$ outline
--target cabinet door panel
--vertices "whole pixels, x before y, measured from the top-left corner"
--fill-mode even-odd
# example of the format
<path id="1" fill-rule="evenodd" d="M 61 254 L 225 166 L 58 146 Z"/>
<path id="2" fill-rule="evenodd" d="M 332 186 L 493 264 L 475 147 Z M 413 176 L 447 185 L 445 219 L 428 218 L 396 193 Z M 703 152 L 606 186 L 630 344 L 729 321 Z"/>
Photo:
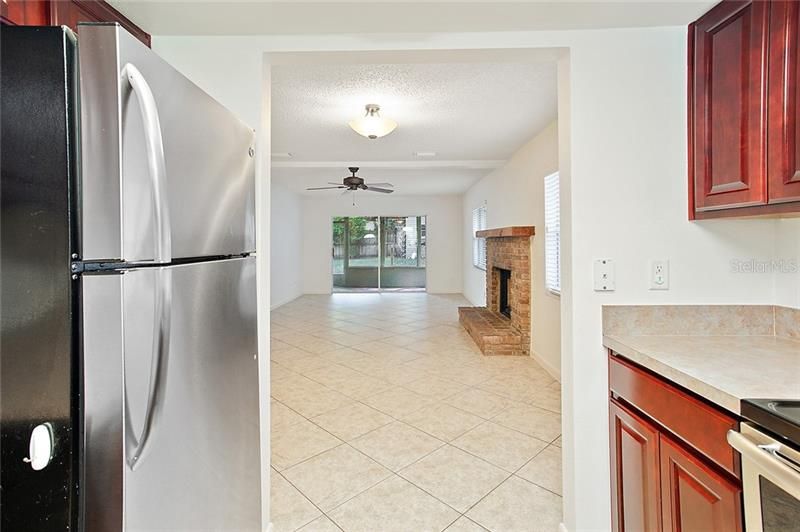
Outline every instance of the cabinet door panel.
<path id="1" fill-rule="evenodd" d="M 765 107 L 765 60 L 768 4 L 764 2 L 721 2 L 693 26 L 692 119 L 693 158 L 694 166 L 695 209 L 699 211 L 763 204 L 767 202 L 765 170 L 765 141 L 764 137 Z"/>
<path id="2" fill-rule="evenodd" d="M 768 83 L 768 124 L 767 139 L 768 153 L 769 203 L 779 203 L 789 201 L 800 201 L 800 1 L 777 1 L 772 3 L 770 13 L 770 41 Z"/>
<path id="3" fill-rule="evenodd" d="M 741 489 L 715 472 L 680 446 L 661 433 L 660 441 L 662 512 L 664 531 L 742 532 L 741 496 Z"/>
<path id="4" fill-rule="evenodd" d="M 610 405 L 612 493 L 612 521 L 615 532 L 630 532 L 639 531 L 656 532 L 661 530 L 658 444 L 658 433 L 656 429 L 612 399 Z"/>
<path id="5" fill-rule="evenodd" d="M 33 25 L 38 26 L 50 24 L 49 5 L 46 0 L 0 0 L 0 20 L 2 23 L 15 25 Z"/>

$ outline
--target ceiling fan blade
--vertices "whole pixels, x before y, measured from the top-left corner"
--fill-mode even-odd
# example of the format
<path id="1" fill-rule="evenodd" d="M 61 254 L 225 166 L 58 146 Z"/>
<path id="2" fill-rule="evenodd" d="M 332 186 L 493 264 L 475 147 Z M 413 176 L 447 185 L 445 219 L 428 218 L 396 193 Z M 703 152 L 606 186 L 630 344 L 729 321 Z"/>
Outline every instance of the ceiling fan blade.
<path id="1" fill-rule="evenodd" d="M 342 185 L 338 185 L 340 186 L 319 187 L 314 187 L 305 189 L 308 190 L 320 190 L 335 189 L 348 188 Z"/>
<path id="2" fill-rule="evenodd" d="M 328 182 L 328 184 L 333 185 L 342 186 L 342 183 L 340 182 Z"/>
<path id="3" fill-rule="evenodd" d="M 371 183 L 367 184 L 371 187 L 373 186 L 384 187 L 393 187 L 394 185 L 390 183 L 385 182 L 382 182 L 378 183 Z"/>
<path id="4" fill-rule="evenodd" d="M 394 192 L 394 191 L 390 189 L 369 186 L 364 190 L 382 193 L 390 193 Z"/>

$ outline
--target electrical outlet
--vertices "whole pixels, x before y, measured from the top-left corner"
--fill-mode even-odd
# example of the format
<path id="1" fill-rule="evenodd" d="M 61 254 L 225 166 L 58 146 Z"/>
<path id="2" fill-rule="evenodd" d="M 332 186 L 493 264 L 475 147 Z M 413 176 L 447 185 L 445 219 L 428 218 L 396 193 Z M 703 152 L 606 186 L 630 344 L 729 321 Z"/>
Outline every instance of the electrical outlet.
<path id="1" fill-rule="evenodd" d="M 650 290 L 669 290 L 669 261 L 664 259 L 656 260 L 655 259 L 650 261 L 650 265 L 649 269 L 650 275 Z"/>
<path id="2" fill-rule="evenodd" d="M 594 291 L 615 291 L 615 271 L 613 259 L 595 259 L 593 271 L 594 275 Z"/>

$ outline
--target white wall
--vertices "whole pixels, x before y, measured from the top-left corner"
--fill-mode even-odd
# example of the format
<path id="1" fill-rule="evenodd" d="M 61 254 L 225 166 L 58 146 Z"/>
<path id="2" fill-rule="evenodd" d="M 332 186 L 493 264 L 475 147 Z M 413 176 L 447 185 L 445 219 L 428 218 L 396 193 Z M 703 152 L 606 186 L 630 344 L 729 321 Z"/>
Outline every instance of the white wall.
<path id="1" fill-rule="evenodd" d="M 557 122 L 553 122 L 518 150 L 504 166 L 494 171 L 473 185 L 464 195 L 463 204 L 464 294 L 471 303 L 478 306 L 485 305 L 486 272 L 472 265 L 472 210 L 485 203 L 487 207 L 487 228 L 493 228 L 516 225 L 532 225 L 536 227 L 536 234 L 532 240 L 532 254 L 531 345 L 532 355 L 552 374 L 560 379 L 561 359 L 560 297 L 552 294 L 545 288 L 544 263 L 544 177 L 558 171 L 558 131 Z"/>
<path id="2" fill-rule="evenodd" d="M 795 219 L 784 219 L 778 221 L 778 234 L 776 244 L 776 251 L 773 258 L 783 262 L 785 270 L 775 273 L 776 291 L 776 304 L 797 308 L 800 308 L 800 218 Z"/>
<path id="3" fill-rule="evenodd" d="M 152 49 L 200 87 L 223 104 L 247 124 L 257 130 L 261 124 L 262 72 L 263 52 L 247 45 L 238 38 L 203 37 L 183 38 L 152 36 Z"/>
<path id="4" fill-rule="evenodd" d="M 304 219 L 300 195 L 277 182 L 272 182 L 271 207 L 271 281 L 270 308 L 273 309 L 290 301 L 302 295 L 303 291 L 302 265 L 303 261 Z"/>
<path id="5" fill-rule="evenodd" d="M 427 215 L 427 291 L 431 293 L 462 293 L 462 252 L 461 200 L 460 196 L 389 196 L 361 193 L 357 198 L 357 206 L 353 207 L 351 197 L 333 196 L 317 197 L 303 196 L 303 214 L 304 220 L 303 273 L 305 293 L 330 293 L 332 285 L 331 262 L 332 230 L 331 222 L 334 216 L 380 216 Z"/>
<path id="6" fill-rule="evenodd" d="M 606 358 L 601 343 L 601 306 L 606 303 L 776 303 L 776 275 L 742 275 L 731 272 L 730 260 L 743 256 L 772 256 L 776 250 L 778 220 L 751 220 L 687 221 L 686 81 L 686 27 L 586 31 L 371 35 L 304 35 L 237 37 L 153 37 L 153 48 L 253 124 L 263 87 L 259 61 L 263 52 L 294 51 L 565 47 L 569 52 L 559 62 L 559 141 L 562 208 L 562 336 L 564 519 L 569 531 L 606 530 L 610 527 L 607 388 Z M 595 293 L 592 289 L 592 259 L 609 256 L 617 261 L 617 292 Z M 671 262 L 671 290 L 662 293 L 647 290 L 647 259 L 668 258 Z M 461 238 L 452 252 L 461 259 Z M 461 220 L 460 205 L 453 216 Z M 270 123 L 267 111 L 261 123 Z M 446 289 L 460 292 L 460 286 Z"/>
<path id="7" fill-rule="evenodd" d="M 574 496 L 564 504 L 570 530 L 601 530 L 609 528 L 609 468 L 606 355 L 601 345 L 601 309 L 603 304 L 642 303 L 771 303 L 774 299 L 772 276 L 741 276 L 730 271 L 730 260 L 741 255 L 770 255 L 774 249 L 775 221 L 765 220 L 715 221 L 694 223 L 687 221 L 686 28 L 583 32 L 570 53 L 571 201 L 572 225 L 566 246 L 571 249 L 571 304 L 565 303 L 571 327 L 571 354 L 564 350 L 563 377 L 564 402 L 571 404 L 571 413 L 565 407 L 565 435 L 569 433 L 564 470 Z M 592 261 L 603 256 L 616 260 L 617 290 L 606 293 L 592 291 Z M 647 278 L 649 258 L 670 259 L 672 289 L 662 292 L 648 291 Z"/>

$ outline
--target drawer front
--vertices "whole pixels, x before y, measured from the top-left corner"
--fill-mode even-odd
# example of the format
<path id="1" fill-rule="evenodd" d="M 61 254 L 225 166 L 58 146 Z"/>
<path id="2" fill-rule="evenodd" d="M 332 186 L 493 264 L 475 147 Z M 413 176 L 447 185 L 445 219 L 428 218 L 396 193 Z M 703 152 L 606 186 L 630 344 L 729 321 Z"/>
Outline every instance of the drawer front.
<path id="1" fill-rule="evenodd" d="M 609 387 L 614 394 L 637 408 L 708 459 L 736 477 L 740 479 L 740 462 L 735 452 L 728 444 L 726 438 L 727 431 L 731 429 L 738 430 L 738 421 L 732 416 L 705 403 L 664 380 L 646 371 L 619 357 L 613 355 L 609 356 Z"/>

